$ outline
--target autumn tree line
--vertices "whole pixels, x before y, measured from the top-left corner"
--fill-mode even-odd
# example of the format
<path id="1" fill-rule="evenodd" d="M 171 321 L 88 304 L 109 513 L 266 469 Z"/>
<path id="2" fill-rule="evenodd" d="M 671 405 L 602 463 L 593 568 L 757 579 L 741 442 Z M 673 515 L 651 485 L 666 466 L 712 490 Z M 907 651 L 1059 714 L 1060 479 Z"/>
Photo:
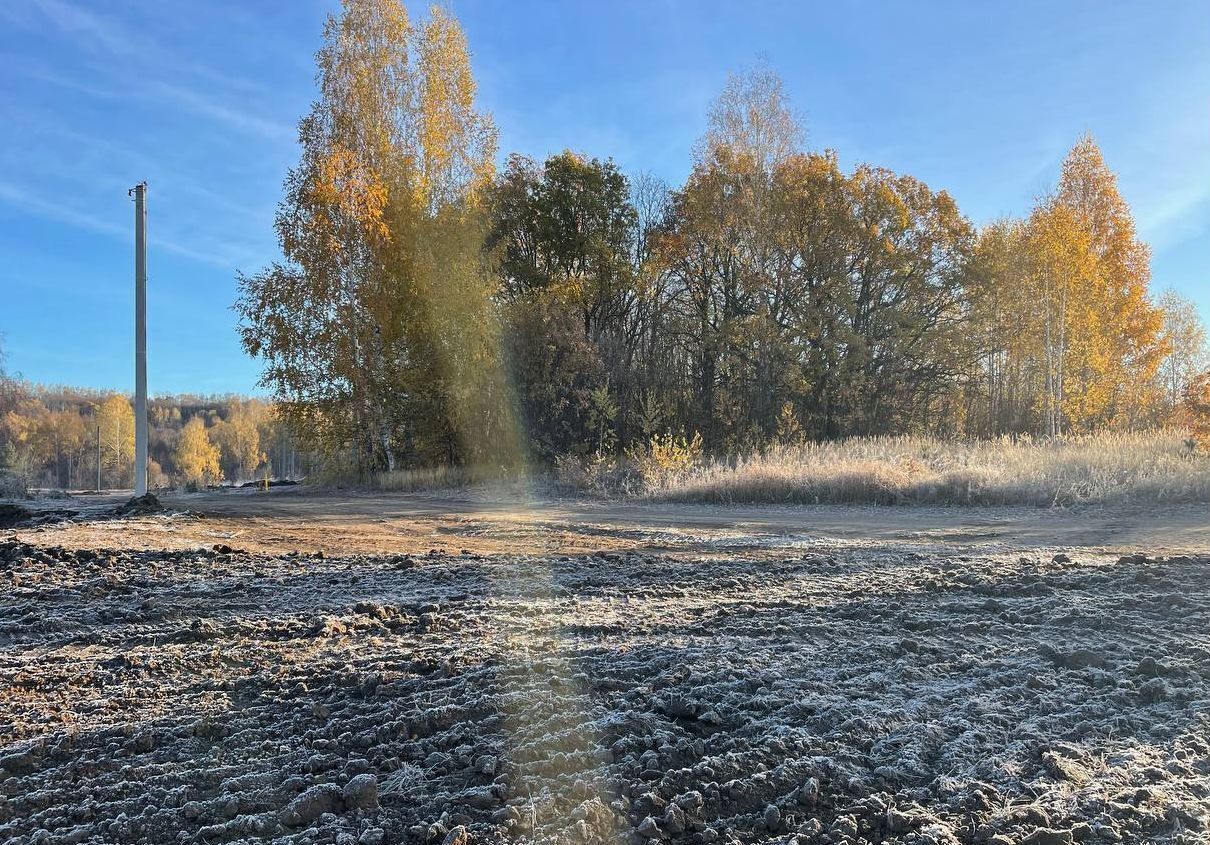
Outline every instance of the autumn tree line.
<path id="1" fill-rule="evenodd" d="M 369 471 L 438 463 L 511 463 L 521 454 L 549 461 L 562 454 L 619 453 L 658 436 L 700 436 L 704 449 L 720 455 L 751 450 L 775 440 L 912 432 L 967 436 L 1025 433 L 1051 435 L 1178 423 L 1191 380 L 1207 366 L 1205 334 L 1193 304 L 1171 292 L 1157 298 L 1150 287 L 1148 250 L 1092 136 L 1076 139 L 1053 186 L 1025 217 L 975 227 L 946 192 L 873 164 L 844 168 L 836 151 L 810 149 L 779 78 L 765 69 L 733 77 L 716 100 L 684 185 L 668 186 L 647 175 L 623 173 L 613 162 L 568 151 L 538 162 L 515 154 L 496 172 L 496 133 L 488 116 L 478 112 L 466 40 L 453 17 L 439 7 L 417 22 L 397 0 L 345 0 L 341 15 L 330 19 L 317 57 L 319 98 L 300 125 L 301 158 L 289 175 L 276 220 L 284 261 L 241 280 L 241 333 L 247 351 L 265 361 L 264 380 L 288 421 L 317 449 Z"/>
<path id="2" fill-rule="evenodd" d="M 275 223 L 283 260 L 240 279 L 239 332 L 245 351 L 261 360 L 270 402 L 168 398 L 152 401 L 152 477 L 195 484 L 298 470 L 267 445 L 292 439 L 291 455 L 363 473 L 439 464 L 505 467 L 689 445 L 723 457 L 760 449 L 772 442 L 902 433 L 973 437 L 1021 433 L 1056 437 L 1099 430 L 1194 424 L 1210 410 L 1205 330 L 1191 301 L 1151 289 L 1149 252 L 1092 136 L 1076 139 L 1053 184 L 1025 217 L 975 226 L 945 191 L 871 163 L 844 167 L 837 151 L 811 149 L 778 75 L 764 68 L 732 77 L 714 102 L 685 183 L 669 186 L 648 174 L 626 174 L 611 160 L 566 151 L 539 162 L 514 154 L 498 169 L 498 138 L 490 117 L 477 109 L 468 45 L 456 20 L 441 6 L 414 20 L 399 0 L 344 0 L 316 55 L 318 99 L 299 123 L 300 158 L 287 176 Z M 10 379 L 0 412 L 0 450 L 8 467 L 23 462 L 62 486 L 91 487 L 98 428 L 105 485 L 123 483 L 133 452 L 133 423 L 125 397 L 24 386 Z"/>
<path id="3" fill-rule="evenodd" d="M 129 396 L 110 392 L 32 385 L 5 374 L 0 360 L 0 481 L 60 489 L 127 488 L 133 484 L 134 440 L 134 412 Z M 310 455 L 299 453 L 297 442 L 272 411 L 271 403 L 237 396 L 182 396 L 152 397 L 149 401 L 149 485 L 154 489 L 175 486 L 196 487 L 268 477 L 298 477 L 310 471 Z"/>

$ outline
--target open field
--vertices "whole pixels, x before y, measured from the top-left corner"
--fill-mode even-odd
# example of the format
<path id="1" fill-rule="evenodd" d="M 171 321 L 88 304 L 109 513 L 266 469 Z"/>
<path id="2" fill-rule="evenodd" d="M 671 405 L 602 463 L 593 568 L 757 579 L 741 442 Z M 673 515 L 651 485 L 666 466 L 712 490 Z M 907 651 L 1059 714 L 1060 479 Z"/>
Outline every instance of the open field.
<path id="1" fill-rule="evenodd" d="M 274 489 L 174 497 L 168 514 L 114 520 L 103 513 L 115 498 L 41 504 L 82 509 L 71 521 L 0 531 L 0 841 L 18 843 L 118 842 L 483 843 L 507 841 L 586 842 L 1012 843 L 1205 842 L 1210 821 L 1210 531 L 1204 505 L 1166 509 L 732 508 L 372 495 L 336 496 Z"/>

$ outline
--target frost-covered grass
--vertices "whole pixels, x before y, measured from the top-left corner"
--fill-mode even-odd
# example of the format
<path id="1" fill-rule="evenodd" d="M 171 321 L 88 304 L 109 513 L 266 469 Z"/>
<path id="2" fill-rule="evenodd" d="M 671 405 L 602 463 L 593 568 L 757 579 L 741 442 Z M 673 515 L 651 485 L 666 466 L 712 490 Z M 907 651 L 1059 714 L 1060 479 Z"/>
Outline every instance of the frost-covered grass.
<path id="1" fill-rule="evenodd" d="M 386 492 L 411 492 L 435 490 L 469 486 L 485 480 L 480 473 L 468 468 L 444 465 L 439 466 L 401 469 L 377 474 L 361 484 L 374 490 Z"/>
<path id="2" fill-rule="evenodd" d="M 1105 433 L 1054 439 L 1004 437 L 990 440 L 945 440 L 916 437 L 853 438 L 841 441 L 778 446 L 732 461 L 707 461 L 648 482 L 645 497 L 665 501 L 736 503 L 913 503 L 1042 506 L 1125 501 L 1153 502 L 1210 502 L 1210 455 L 1192 452 L 1183 432 L 1169 430 L 1131 433 Z"/>
<path id="3" fill-rule="evenodd" d="M 675 460 L 636 448 L 624 456 L 561 460 L 550 473 L 537 467 L 522 473 L 498 467 L 435 467 L 398 470 L 369 477 L 331 475 L 312 482 L 322 486 L 349 486 L 381 492 L 472 493 L 488 498 L 507 499 L 517 496 L 584 494 L 624 499 L 673 502 L 772 504 L 815 504 L 844 503 L 1050 506 L 1134 501 L 1151 504 L 1210 502 L 1210 454 L 1192 448 L 1187 433 L 1176 429 L 1139 432 L 1109 432 L 1052 439 L 1021 436 L 982 440 L 944 439 L 911 436 L 856 438 L 828 442 L 775 445 L 752 454 L 726 458 L 703 458 L 691 449 L 676 453 Z"/>
<path id="4" fill-rule="evenodd" d="M 26 481 L 24 477 L 0 468 L 0 499 L 23 499 L 28 497 L 28 490 Z"/>
<path id="5" fill-rule="evenodd" d="M 353 472 L 331 472 L 318 474 L 306 481 L 310 487 L 325 490 L 351 489 L 363 492 L 384 493 L 410 493 L 436 498 L 448 498 L 459 501 L 524 502 L 545 496 L 556 496 L 567 491 L 565 486 L 557 490 L 542 471 L 521 471 L 504 467 L 435 465 L 430 467 L 405 468 L 366 476 Z"/>

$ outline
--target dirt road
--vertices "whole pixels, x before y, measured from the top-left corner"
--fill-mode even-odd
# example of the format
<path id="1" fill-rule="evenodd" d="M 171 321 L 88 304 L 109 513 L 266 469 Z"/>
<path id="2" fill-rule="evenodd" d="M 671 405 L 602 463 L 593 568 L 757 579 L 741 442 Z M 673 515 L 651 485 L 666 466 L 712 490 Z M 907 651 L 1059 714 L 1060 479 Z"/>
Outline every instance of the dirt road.
<path id="1" fill-rule="evenodd" d="M 818 546 L 947 548 L 984 552 L 1072 547 L 1115 552 L 1182 553 L 1210 549 L 1210 506 L 1180 505 L 1169 508 L 1089 507 L 1066 509 L 830 506 L 804 507 L 733 507 L 552 500 L 508 491 L 489 492 L 472 497 L 349 493 L 317 493 L 294 488 L 275 488 L 268 492 L 245 489 L 163 497 L 169 508 L 194 517 L 154 517 L 120 523 L 84 521 L 40 530 L 38 541 L 78 547 L 186 548 L 226 541 L 251 551 L 422 552 L 435 548 L 491 553 L 576 553 L 599 550 L 634 550 L 732 554 Z M 128 497 L 129 493 L 75 499 L 70 505 L 100 511 Z"/>

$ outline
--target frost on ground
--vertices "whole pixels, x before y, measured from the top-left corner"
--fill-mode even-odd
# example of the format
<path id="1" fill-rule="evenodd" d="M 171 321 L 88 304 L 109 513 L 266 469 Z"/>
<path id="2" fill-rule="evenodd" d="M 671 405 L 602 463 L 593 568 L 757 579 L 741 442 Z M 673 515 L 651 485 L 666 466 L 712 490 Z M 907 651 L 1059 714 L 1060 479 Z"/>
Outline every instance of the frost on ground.
<path id="1" fill-rule="evenodd" d="M 569 558 L 458 555 L 329 557 L 252 555 L 226 548 L 179 552 L 74 551 L 8 541 L 0 553 L 0 843 L 358 843 L 633 842 L 962 843 L 1205 842 L 1210 825 L 1210 557 L 963 557 L 906 550 L 835 548 L 717 559 L 617 553 Z"/>

